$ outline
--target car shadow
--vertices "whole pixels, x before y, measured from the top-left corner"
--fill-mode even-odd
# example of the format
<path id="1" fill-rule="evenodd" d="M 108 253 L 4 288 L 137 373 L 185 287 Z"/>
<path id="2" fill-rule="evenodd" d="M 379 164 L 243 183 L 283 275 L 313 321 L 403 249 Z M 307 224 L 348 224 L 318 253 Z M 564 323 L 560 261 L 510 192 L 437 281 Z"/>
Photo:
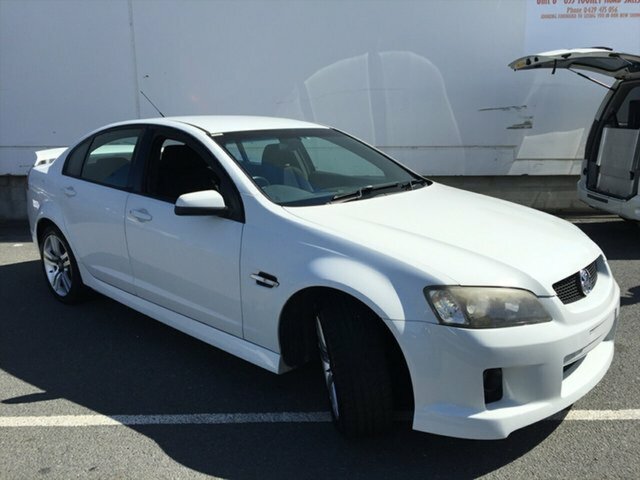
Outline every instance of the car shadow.
<path id="1" fill-rule="evenodd" d="M 0 243 L 28 242 L 32 242 L 28 223 L 21 221 L 0 221 Z"/>
<path id="2" fill-rule="evenodd" d="M 247 431 L 233 426 L 164 428 L 149 426 L 136 429 L 159 443 L 172 458 L 197 471 L 230 479 L 278 478 L 381 478 L 423 479 L 428 478 L 476 478 L 499 469 L 530 451 L 551 434 L 559 423 L 544 422 L 512 434 L 507 440 L 493 441 L 478 441 L 462 440 L 410 431 L 407 426 L 399 426 L 390 434 L 376 438 L 349 440 L 342 437 L 328 424 L 310 424 L 303 427 L 284 425 L 254 429 L 253 434 L 247 435 Z"/>
<path id="3" fill-rule="evenodd" d="M 622 292 L 620 302 L 621 306 L 628 306 L 638 304 L 640 303 L 640 286 L 634 286 L 636 287 L 629 288 L 626 292 Z"/>
<path id="4" fill-rule="evenodd" d="M 599 245 L 609 260 L 636 260 L 640 259 L 640 224 L 620 219 L 615 222 L 608 218 L 601 221 L 578 223 L 575 224 L 595 242 Z"/>
<path id="5" fill-rule="evenodd" d="M 43 392 L 12 396 L 0 393 L 0 408 L 4 415 L 37 415 L 38 403 L 64 399 L 103 415 L 116 415 L 327 411 L 327 404 L 319 370 L 312 365 L 279 377 L 192 338 L 97 294 L 82 304 L 68 307 L 52 298 L 45 285 L 38 261 L 20 263 L 0 266 L 0 300 L 6 313 L 0 325 L 0 367 L 12 376 L 37 388 Z M 189 468 L 206 474 L 230 478 L 282 477 L 315 478 L 320 476 L 387 477 L 401 474 L 403 478 L 446 477 L 477 477 L 500 468 L 532 450 L 558 427 L 558 421 L 545 421 L 513 433 L 508 439 L 497 441 L 475 441 L 455 439 L 411 431 L 408 422 L 398 422 L 389 436 L 350 441 L 341 437 L 330 423 L 302 423 L 202 425 L 134 425 L 129 427 L 155 441 L 172 459 Z"/>
<path id="6" fill-rule="evenodd" d="M 577 223 L 578 227 L 600 246 L 609 261 L 624 260 L 640 260 L 640 223 L 619 219 L 614 221 L 602 219 L 602 221 Z M 628 306 L 640 303 L 640 284 L 622 291 L 620 300 L 621 306 Z M 615 274 L 615 263 L 612 267 Z M 640 278 L 635 280 L 640 282 Z"/>

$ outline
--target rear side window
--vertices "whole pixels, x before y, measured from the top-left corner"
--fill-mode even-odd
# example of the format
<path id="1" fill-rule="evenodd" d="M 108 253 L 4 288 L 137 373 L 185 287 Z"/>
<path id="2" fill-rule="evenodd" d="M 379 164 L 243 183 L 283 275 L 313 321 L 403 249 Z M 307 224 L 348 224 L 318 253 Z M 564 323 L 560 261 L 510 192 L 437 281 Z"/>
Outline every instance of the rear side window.
<path id="1" fill-rule="evenodd" d="M 63 169 L 63 174 L 76 177 L 80 176 L 82 170 L 82 166 L 88 150 L 91 143 L 91 137 L 83 142 L 72 151 L 69 155 Z"/>
<path id="2" fill-rule="evenodd" d="M 114 187 L 123 188 L 127 186 L 130 168 L 134 152 L 142 133 L 142 128 L 122 129 L 99 134 L 95 136 L 87 154 L 80 173 L 82 179 Z"/>

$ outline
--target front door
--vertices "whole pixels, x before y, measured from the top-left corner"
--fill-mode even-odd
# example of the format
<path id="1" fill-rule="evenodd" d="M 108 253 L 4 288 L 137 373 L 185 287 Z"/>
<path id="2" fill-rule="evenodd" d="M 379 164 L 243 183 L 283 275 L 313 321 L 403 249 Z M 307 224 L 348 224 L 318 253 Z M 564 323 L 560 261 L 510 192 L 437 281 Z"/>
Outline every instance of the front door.
<path id="1" fill-rule="evenodd" d="M 215 160 L 198 141 L 171 129 L 159 129 L 154 132 L 150 144 L 146 169 L 140 192 L 131 194 L 127 200 L 125 229 L 137 295 L 153 303 L 236 336 L 242 337 L 242 323 L 239 278 L 239 269 L 241 238 L 244 224 L 236 219 L 213 216 L 179 216 L 174 213 L 174 201 L 183 193 L 214 189 L 220 191 L 228 202 L 229 179 L 219 171 L 220 167 Z"/>

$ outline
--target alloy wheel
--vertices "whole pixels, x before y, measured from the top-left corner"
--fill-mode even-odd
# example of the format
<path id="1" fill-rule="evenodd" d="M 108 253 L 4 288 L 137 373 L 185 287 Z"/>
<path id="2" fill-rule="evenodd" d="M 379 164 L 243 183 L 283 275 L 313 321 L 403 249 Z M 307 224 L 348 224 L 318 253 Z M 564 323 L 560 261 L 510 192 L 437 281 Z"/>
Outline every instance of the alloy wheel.
<path id="1" fill-rule="evenodd" d="M 67 249 L 61 239 L 54 234 L 51 234 L 46 237 L 43 247 L 43 261 L 46 276 L 52 288 L 57 295 L 64 297 L 68 295 L 72 286 L 72 274 L 71 263 Z"/>
<path id="2" fill-rule="evenodd" d="M 316 317 L 316 327 L 318 340 L 318 344 L 326 386 L 329 394 L 333 415 L 337 420 L 339 417 L 339 411 L 337 393 L 330 359 L 326 341 L 319 317 Z"/>

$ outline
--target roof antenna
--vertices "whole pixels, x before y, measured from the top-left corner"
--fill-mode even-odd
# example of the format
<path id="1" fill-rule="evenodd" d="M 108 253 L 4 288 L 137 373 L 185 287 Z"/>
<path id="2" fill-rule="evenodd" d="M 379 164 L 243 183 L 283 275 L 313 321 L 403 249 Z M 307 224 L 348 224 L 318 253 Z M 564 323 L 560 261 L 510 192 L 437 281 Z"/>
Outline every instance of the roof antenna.
<path id="1" fill-rule="evenodd" d="M 159 109 L 150 99 L 141 89 L 140 92 L 145 98 L 155 109 L 161 116 L 162 117 L 164 118 L 165 116 Z"/>

